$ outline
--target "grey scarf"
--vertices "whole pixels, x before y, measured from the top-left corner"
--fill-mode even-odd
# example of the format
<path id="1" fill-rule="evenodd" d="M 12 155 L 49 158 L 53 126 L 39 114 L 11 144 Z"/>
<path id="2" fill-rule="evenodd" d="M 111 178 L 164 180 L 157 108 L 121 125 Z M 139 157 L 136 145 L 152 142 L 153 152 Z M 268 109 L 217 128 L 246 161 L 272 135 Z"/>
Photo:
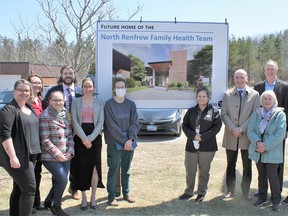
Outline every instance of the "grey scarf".
<path id="1" fill-rule="evenodd" d="M 260 109 L 260 113 L 262 117 L 262 119 L 259 125 L 259 130 L 262 135 L 266 129 L 269 122 L 269 121 L 275 112 L 276 111 L 276 107 L 274 105 L 268 112 L 264 109 L 266 108 L 261 107 Z"/>

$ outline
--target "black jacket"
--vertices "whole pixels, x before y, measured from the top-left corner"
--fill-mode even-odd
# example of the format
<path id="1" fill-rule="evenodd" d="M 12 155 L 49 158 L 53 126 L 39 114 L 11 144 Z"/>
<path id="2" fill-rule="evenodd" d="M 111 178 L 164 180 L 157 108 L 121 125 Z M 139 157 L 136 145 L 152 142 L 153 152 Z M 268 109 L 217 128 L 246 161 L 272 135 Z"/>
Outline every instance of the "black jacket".
<path id="1" fill-rule="evenodd" d="M 198 150 L 204 152 L 210 152 L 218 150 L 216 138 L 217 133 L 221 130 L 222 122 L 219 111 L 218 109 L 209 104 L 202 112 L 200 119 L 200 131 L 201 137 L 200 148 L 197 150 L 194 148 L 193 141 L 196 134 L 195 129 L 195 125 L 197 117 L 198 117 L 199 109 L 198 105 L 189 109 L 185 115 L 183 121 L 182 125 L 183 131 L 187 138 L 186 146 L 185 150 L 188 152 L 197 152 Z"/>
<path id="2" fill-rule="evenodd" d="M 28 147 L 26 143 L 25 134 L 25 130 L 23 130 L 21 116 L 20 112 L 20 108 L 14 98 L 10 104 L 5 105 L 0 112 L 0 166 L 4 167 L 10 167 L 10 159 L 5 150 L 3 146 L 2 142 L 10 138 L 12 138 L 15 151 L 17 157 L 21 165 L 20 169 L 28 169 L 29 167 L 30 155 Z M 34 111 L 30 105 L 26 104 L 27 107 L 36 115 Z M 39 154 L 41 151 L 39 144 L 39 149 L 37 149 Z"/>

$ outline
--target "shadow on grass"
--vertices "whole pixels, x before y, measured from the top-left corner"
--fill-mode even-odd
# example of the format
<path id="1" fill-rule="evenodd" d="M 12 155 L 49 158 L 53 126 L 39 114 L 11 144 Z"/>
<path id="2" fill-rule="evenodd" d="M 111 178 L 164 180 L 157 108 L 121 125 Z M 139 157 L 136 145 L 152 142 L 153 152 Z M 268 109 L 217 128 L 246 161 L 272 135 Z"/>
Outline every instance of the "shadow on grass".
<path id="1" fill-rule="evenodd" d="M 131 208 L 121 208 L 121 203 L 126 202 L 121 199 L 118 199 L 119 203 L 120 203 L 119 207 L 111 207 L 107 205 L 107 201 L 101 202 L 96 210 L 89 209 L 86 211 L 81 211 L 79 206 L 69 207 L 64 210 L 71 215 L 114 215 L 200 215 L 222 215 L 245 216 L 251 215 L 255 216 L 259 215 L 275 215 L 275 213 L 270 209 L 270 205 L 261 208 L 255 207 L 253 205 L 254 200 L 248 201 L 244 200 L 241 196 L 237 196 L 233 199 L 223 200 L 221 195 L 218 196 L 206 201 L 205 200 L 201 203 L 196 204 L 194 200 L 195 196 L 191 199 L 187 201 L 183 201 L 176 198 L 166 202 L 152 206 L 142 207 L 136 207 L 137 204 L 131 204 Z M 282 206 L 282 209 L 276 214 L 278 215 L 288 216 L 288 209 L 286 206 Z"/>

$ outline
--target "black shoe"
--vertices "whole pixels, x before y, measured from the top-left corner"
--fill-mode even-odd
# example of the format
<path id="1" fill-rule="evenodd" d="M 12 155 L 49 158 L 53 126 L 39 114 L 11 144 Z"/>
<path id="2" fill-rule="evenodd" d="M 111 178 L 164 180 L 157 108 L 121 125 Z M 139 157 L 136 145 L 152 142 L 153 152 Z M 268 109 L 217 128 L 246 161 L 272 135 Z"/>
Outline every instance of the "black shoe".
<path id="1" fill-rule="evenodd" d="M 282 202 L 283 205 L 288 205 L 288 195 Z"/>
<path id="2" fill-rule="evenodd" d="M 87 210 L 88 209 L 88 205 L 84 206 L 81 205 L 80 210 Z"/>
<path id="3" fill-rule="evenodd" d="M 179 197 L 180 200 L 186 200 L 190 199 L 193 195 L 189 195 L 184 193 L 185 194 L 183 194 L 180 196 Z"/>
<path id="4" fill-rule="evenodd" d="M 195 200 L 195 203 L 199 203 L 203 201 L 205 196 L 203 195 L 198 194 Z"/>
<path id="5" fill-rule="evenodd" d="M 266 198 L 266 200 L 258 199 L 254 204 L 254 206 L 259 207 L 265 206 L 268 202 Z"/>
<path id="6" fill-rule="evenodd" d="M 44 206 L 40 204 L 40 205 L 34 207 L 34 209 L 39 210 L 37 211 L 45 210 L 45 207 Z"/>
<path id="7" fill-rule="evenodd" d="M 70 216 L 66 213 L 65 213 L 61 207 L 62 206 L 54 206 L 54 209 L 56 213 L 56 216 Z"/>
<path id="8" fill-rule="evenodd" d="M 276 204 L 273 204 L 271 208 L 273 211 L 280 211 L 280 203 Z"/>
<path id="9" fill-rule="evenodd" d="M 45 199 L 44 204 L 45 209 L 50 210 L 54 216 L 55 214 L 56 216 L 56 212 L 53 206 L 52 207 L 52 203 L 50 201 L 46 201 Z"/>
<path id="10" fill-rule="evenodd" d="M 91 205 L 90 203 L 90 208 L 95 210 L 96 208 L 97 210 L 97 204 L 95 205 Z"/>
<path id="11" fill-rule="evenodd" d="M 259 191 L 258 190 L 254 193 L 254 197 L 259 197 Z"/>
<path id="12" fill-rule="evenodd" d="M 36 211 L 33 207 L 32 212 L 32 214 L 36 214 Z"/>

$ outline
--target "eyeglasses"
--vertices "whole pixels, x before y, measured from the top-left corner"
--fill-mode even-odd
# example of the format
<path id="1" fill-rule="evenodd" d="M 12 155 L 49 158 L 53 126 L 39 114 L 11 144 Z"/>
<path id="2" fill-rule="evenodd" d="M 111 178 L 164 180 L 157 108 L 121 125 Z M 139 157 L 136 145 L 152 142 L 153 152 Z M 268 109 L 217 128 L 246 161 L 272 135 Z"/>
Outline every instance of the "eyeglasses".
<path id="1" fill-rule="evenodd" d="M 22 93 L 30 93 L 30 89 L 14 89 Z"/>
<path id="2" fill-rule="evenodd" d="M 126 87 L 117 87 L 114 89 L 126 89 Z"/>
<path id="3" fill-rule="evenodd" d="M 65 100 L 59 99 L 50 99 L 51 101 L 56 102 L 63 102 Z"/>

